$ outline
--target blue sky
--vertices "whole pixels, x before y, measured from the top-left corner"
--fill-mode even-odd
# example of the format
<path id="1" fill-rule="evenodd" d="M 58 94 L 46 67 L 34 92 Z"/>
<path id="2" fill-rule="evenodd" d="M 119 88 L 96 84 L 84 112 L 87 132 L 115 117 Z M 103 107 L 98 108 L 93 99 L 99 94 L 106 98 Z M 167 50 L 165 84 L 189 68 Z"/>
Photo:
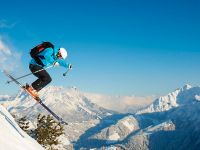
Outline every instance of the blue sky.
<path id="1" fill-rule="evenodd" d="M 170 0 L 166 1 L 154 0 L 150 1 L 146 0 L 87 0 L 83 1 L 79 0 L 74 1 L 64 0 L 41 1 L 37 0 L 28 2 L 24 0 L 14 1 L 7 0 L 1 2 L 0 17 L 0 39 L 4 45 L 8 46 L 13 53 L 20 56 L 17 60 L 20 65 L 17 69 L 12 71 L 12 75 L 19 76 L 28 73 L 28 65 L 30 58 L 28 54 L 30 48 L 42 41 L 50 41 L 58 46 L 62 46 L 68 49 L 69 55 L 67 61 L 73 64 L 73 69 L 66 78 L 62 77 L 62 73 L 65 72 L 64 68 L 57 68 L 49 70 L 53 80 L 52 85 L 57 85 L 66 87 L 71 86 L 76 86 L 82 91 L 116 95 L 138 95 L 142 96 L 153 95 L 161 95 L 166 94 L 172 90 L 182 86 L 187 83 L 195 86 L 200 84 L 200 60 L 200 2 L 196 0 Z M 18 89 L 15 85 L 4 85 L 5 78 L 1 73 L 0 94 L 13 93 Z M 35 79 L 33 76 L 20 81 L 23 83 L 30 82 Z"/>

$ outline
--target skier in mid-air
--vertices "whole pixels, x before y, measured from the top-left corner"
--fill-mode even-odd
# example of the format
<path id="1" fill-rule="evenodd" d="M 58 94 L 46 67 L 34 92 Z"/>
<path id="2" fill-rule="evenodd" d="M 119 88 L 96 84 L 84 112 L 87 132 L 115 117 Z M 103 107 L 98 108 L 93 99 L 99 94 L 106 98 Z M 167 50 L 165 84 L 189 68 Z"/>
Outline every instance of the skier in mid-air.
<path id="1" fill-rule="evenodd" d="M 66 59 L 68 54 L 66 49 L 61 47 L 58 48 L 53 45 L 52 43 L 48 42 L 43 42 L 43 43 L 31 49 L 31 53 L 30 53 L 32 58 L 29 65 L 29 68 L 31 71 L 38 79 L 35 81 L 30 85 L 27 84 L 25 87 L 30 94 L 36 99 L 39 97 L 38 92 L 39 91 L 52 81 L 52 80 L 49 74 L 45 69 L 46 67 L 53 66 L 59 66 L 59 65 L 64 67 L 67 69 L 72 69 L 72 65 L 64 61 L 64 59 Z"/>

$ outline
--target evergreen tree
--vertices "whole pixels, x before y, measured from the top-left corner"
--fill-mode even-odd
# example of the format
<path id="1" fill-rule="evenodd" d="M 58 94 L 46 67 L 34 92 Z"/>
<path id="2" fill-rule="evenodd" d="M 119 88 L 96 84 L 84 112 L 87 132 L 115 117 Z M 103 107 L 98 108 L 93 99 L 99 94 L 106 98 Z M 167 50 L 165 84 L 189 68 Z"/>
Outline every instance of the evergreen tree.
<path id="1" fill-rule="evenodd" d="M 29 122 L 26 118 L 26 116 L 25 116 L 21 118 L 17 121 L 19 125 L 19 127 L 27 133 L 28 133 L 29 129 L 28 131 L 29 127 Z"/>
<path id="2" fill-rule="evenodd" d="M 50 115 L 47 115 L 47 116 L 39 114 L 37 118 L 37 128 L 35 130 L 36 140 L 44 147 L 50 149 L 52 149 L 52 146 L 55 145 L 59 144 L 58 139 L 59 136 L 63 134 L 64 134 L 64 130 L 63 125 L 62 125 L 58 122 L 53 119 Z"/>

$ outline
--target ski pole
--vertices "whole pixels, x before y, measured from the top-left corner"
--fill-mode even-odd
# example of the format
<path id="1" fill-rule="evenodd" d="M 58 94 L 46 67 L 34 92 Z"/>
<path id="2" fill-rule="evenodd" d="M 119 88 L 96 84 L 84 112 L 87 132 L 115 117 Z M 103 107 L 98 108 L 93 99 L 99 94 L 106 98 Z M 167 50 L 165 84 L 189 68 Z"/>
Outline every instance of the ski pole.
<path id="1" fill-rule="evenodd" d="M 36 71 L 22 76 L 15 79 L 15 80 L 19 80 L 20 79 L 28 76 L 42 71 L 50 68 L 54 66 L 55 65 L 52 65 L 47 67 Z M 14 81 L 12 80 L 5 82 L 8 84 Z"/>
<path id="2" fill-rule="evenodd" d="M 70 69 L 68 67 L 68 69 L 64 74 L 63 72 L 63 76 L 66 76 Z"/>

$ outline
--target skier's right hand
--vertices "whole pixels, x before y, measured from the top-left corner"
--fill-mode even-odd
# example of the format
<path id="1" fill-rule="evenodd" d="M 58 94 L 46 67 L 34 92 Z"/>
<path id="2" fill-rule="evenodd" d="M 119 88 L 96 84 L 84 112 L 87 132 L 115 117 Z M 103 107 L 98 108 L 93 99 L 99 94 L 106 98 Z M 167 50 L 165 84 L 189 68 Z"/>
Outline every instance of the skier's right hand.
<path id="1" fill-rule="evenodd" d="M 58 62 L 54 62 L 53 65 L 53 67 L 59 66 L 59 63 Z"/>

